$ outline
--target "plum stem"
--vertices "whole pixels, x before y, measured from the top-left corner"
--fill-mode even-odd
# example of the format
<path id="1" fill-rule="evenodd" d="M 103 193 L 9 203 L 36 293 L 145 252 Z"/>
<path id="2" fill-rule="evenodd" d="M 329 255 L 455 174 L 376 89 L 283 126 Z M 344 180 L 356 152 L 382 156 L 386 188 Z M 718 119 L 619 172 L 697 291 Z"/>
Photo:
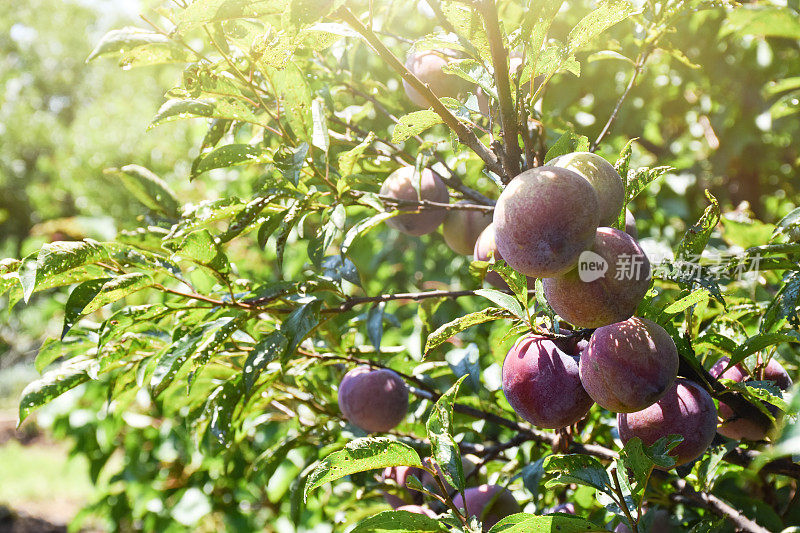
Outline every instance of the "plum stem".
<path id="1" fill-rule="evenodd" d="M 624 513 L 633 533 L 638 533 L 638 516 L 636 520 L 632 517 L 624 495 L 622 491 L 618 475 L 617 468 L 612 468 L 610 471 L 614 482 L 613 489 L 619 499 L 617 502 L 620 508 Z M 622 475 L 627 475 L 624 471 Z"/>

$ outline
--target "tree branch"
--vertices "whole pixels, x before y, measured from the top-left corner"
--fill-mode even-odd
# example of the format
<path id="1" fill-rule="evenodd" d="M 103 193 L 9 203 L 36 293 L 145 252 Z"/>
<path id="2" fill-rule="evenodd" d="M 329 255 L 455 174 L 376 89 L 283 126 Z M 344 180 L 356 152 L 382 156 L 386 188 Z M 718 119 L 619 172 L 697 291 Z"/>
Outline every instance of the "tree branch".
<path id="1" fill-rule="evenodd" d="M 751 533 L 769 533 L 769 531 L 750 519 L 728 504 L 712 494 L 695 491 L 683 478 L 677 478 L 674 483 L 677 489 L 678 493 L 670 497 L 675 501 L 685 503 L 687 502 L 699 507 L 704 508 L 718 515 L 727 519 L 737 527 L 737 531 L 741 531 Z"/>
<path id="2" fill-rule="evenodd" d="M 458 120 L 439 100 L 427 85 L 422 82 L 411 72 L 405 66 L 382 42 L 375 33 L 370 30 L 347 8 L 342 8 L 338 12 L 342 19 L 364 38 L 382 59 L 429 102 L 434 110 L 442 119 L 446 125 L 456 133 L 460 141 L 475 152 L 484 162 L 488 170 L 500 175 L 504 175 L 504 170 L 493 153 L 479 140 L 475 133 Z"/>
<path id="3" fill-rule="evenodd" d="M 443 158 L 437 151 L 433 150 L 433 155 L 436 159 L 447 171 L 450 176 L 446 176 L 436 173 L 445 184 L 452 189 L 460 192 L 465 196 L 481 204 L 494 206 L 495 202 L 479 192 L 465 185 L 450 167 L 448 166 Z M 369 101 L 381 112 L 396 124 L 400 123 L 399 119 L 387 109 L 375 98 L 351 86 L 347 87 L 355 94 Z M 418 143 L 422 144 L 425 142 L 418 134 L 413 137 Z M 385 144 L 399 151 L 402 151 L 396 145 L 382 141 Z"/>
<path id="4" fill-rule="evenodd" d="M 485 0 L 481 3 L 480 10 L 484 19 L 487 35 L 489 42 L 500 107 L 500 116 L 505 144 L 505 152 L 506 156 L 503 161 L 506 172 L 502 181 L 507 183 L 520 173 L 520 159 L 521 155 L 518 138 L 518 127 L 517 114 L 514 107 L 514 101 L 511 91 L 511 84 L 509 75 L 508 52 L 505 47 L 496 6 L 494 0 Z"/>
<path id="5" fill-rule="evenodd" d="M 592 144 L 589 151 L 594 153 L 601 142 L 608 134 L 612 126 L 615 121 L 622 106 L 627 97 L 634 86 L 637 79 L 643 68 L 650 51 L 640 53 L 634 65 L 634 71 L 625 90 L 618 100 L 609 118 L 597 138 Z"/>

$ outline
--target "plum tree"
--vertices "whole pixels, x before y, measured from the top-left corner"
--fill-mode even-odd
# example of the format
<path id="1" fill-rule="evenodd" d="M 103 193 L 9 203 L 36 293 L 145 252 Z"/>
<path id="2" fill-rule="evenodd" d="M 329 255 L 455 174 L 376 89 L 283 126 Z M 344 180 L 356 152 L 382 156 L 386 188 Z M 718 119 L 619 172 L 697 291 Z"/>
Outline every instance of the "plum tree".
<path id="1" fill-rule="evenodd" d="M 406 66 L 419 80 L 428 85 L 433 93 L 438 97 L 448 97 L 455 98 L 466 87 L 466 82 L 456 75 L 445 73 L 443 69 L 455 56 L 454 50 L 424 50 L 411 53 L 407 58 Z M 413 103 L 420 107 L 425 108 L 429 107 L 428 101 L 404 79 L 403 86 L 407 96 Z"/>
<path id="2" fill-rule="evenodd" d="M 647 319 L 636 317 L 599 328 L 592 334 L 587 347 L 582 354 L 580 362 L 580 378 L 585 390 L 596 403 L 613 412 L 633 412 L 643 409 L 657 401 L 665 394 L 676 378 L 679 364 L 678 352 L 673 340 L 663 327 Z"/>
<path id="3" fill-rule="evenodd" d="M 575 152 L 560 156 L 548 162 L 548 165 L 572 170 L 587 179 L 593 185 L 598 197 L 598 207 L 600 215 L 599 224 L 605 226 L 610 226 L 616 221 L 623 207 L 625 198 L 625 186 L 619 174 L 611 164 L 602 157 L 596 154 L 588 152 Z"/>
<path id="4" fill-rule="evenodd" d="M 466 489 L 463 496 L 459 493 L 453 498 L 453 502 L 457 508 L 465 510 L 468 516 L 475 516 L 481 519 L 485 532 L 505 517 L 520 512 L 522 508 L 510 492 L 502 486 L 485 484 L 479 486 Z"/>
<path id="5" fill-rule="evenodd" d="M 731 408 L 720 400 L 719 405 L 719 415 L 722 420 L 717 430 L 720 434 L 735 440 L 761 440 L 767 436 L 767 429 L 751 420 L 744 418 L 737 418 Z M 730 358 L 723 357 L 709 370 L 713 376 L 719 378 L 730 379 L 736 382 L 741 382 L 752 378 L 742 364 L 737 364 L 725 370 L 730 362 Z M 774 359 L 770 359 L 763 371 L 763 378 L 773 382 L 776 386 L 785 391 L 790 389 L 792 385 L 792 380 L 782 365 Z M 767 406 L 774 416 L 779 414 L 778 408 L 773 405 L 769 404 Z M 763 362 L 759 359 L 759 365 Z"/>
<path id="6" fill-rule="evenodd" d="M 442 226 L 442 234 L 447 245 L 455 252 L 462 255 L 471 255 L 474 251 L 476 242 L 481 234 L 492 221 L 492 217 L 491 213 L 473 210 L 454 209 L 448 212 Z M 456 204 L 469 204 L 469 201 L 461 201 Z"/>
<path id="7" fill-rule="evenodd" d="M 631 413 L 618 413 L 617 418 L 617 426 L 620 438 L 626 444 L 632 437 L 639 437 L 647 446 L 651 445 L 660 438 L 673 434 L 683 436 L 683 441 L 670 451 L 670 455 L 675 458 L 677 466 L 693 461 L 707 449 L 715 436 L 717 424 L 717 411 L 713 400 L 709 394 L 697 384 L 679 377 L 673 384 L 664 396 L 657 402 L 643 410 Z"/>
<path id="8" fill-rule="evenodd" d="M 628 209 L 626 209 L 625 232 L 629 234 L 633 239 L 638 239 L 638 231 L 636 225 L 636 220 L 632 212 Z"/>
<path id="9" fill-rule="evenodd" d="M 418 505 L 403 505 L 405 506 L 398 507 L 397 510 L 402 511 L 406 511 L 417 514 L 422 514 L 427 516 L 431 518 L 435 518 L 437 516 L 435 512 L 428 508 Z"/>
<path id="10" fill-rule="evenodd" d="M 381 187 L 380 194 L 397 200 L 414 201 L 425 200 L 440 203 L 449 203 L 449 194 L 447 188 L 440 178 L 429 169 L 425 168 L 418 174 L 413 166 L 404 166 L 390 174 L 386 179 Z M 401 205 L 397 208 L 402 211 L 417 211 L 412 213 L 398 215 L 388 220 L 387 224 L 391 227 L 409 235 L 418 236 L 433 232 L 445 219 L 447 212 L 441 209 L 433 209 L 419 210 L 414 207 L 405 207 Z"/>
<path id="11" fill-rule="evenodd" d="M 557 167 L 546 166 L 527 170 L 515 177 L 507 186 L 498 199 L 493 218 L 496 234 L 497 248 L 507 263 L 516 270 L 530 277 L 550 277 L 562 275 L 573 268 L 582 252 L 590 247 L 594 239 L 599 222 L 597 193 L 587 180 L 573 171 Z"/>
<path id="12" fill-rule="evenodd" d="M 617 229 L 602 227 L 597 230 L 590 254 L 583 255 L 579 268 L 574 269 L 559 277 L 550 277 L 543 280 L 544 294 L 549 304 L 557 314 L 570 323 L 585 328 L 595 328 L 622 321 L 632 316 L 650 286 L 650 263 L 645 254 L 633 237 Z"/>
<path id="13" fill-rule="evenodd" d="M 409 394 L 406 384 L 398 374 L 388 369 L 372 369 L 366 366 L 360 366 L 349 371 L 340 382 L 338 393 L 338 401 L 341 412 L 348 421 L 367 432 L 385 432 L 397 426 L 406 417 L 409 400 Z"/>
<path id="14" fill-rule="evenodd" d="M 578 363 L 574 357 L 578 352 L 568 353 L 550 339 L 535 335 L 527 335 L 519 339 L 507 354 L 502 367 L 502 387 L 509 404 L 519 416 L 537 426 L 554 429 L 568 426 L 583 418 L 589 410 L 593 402 L 581 384 Z"/>

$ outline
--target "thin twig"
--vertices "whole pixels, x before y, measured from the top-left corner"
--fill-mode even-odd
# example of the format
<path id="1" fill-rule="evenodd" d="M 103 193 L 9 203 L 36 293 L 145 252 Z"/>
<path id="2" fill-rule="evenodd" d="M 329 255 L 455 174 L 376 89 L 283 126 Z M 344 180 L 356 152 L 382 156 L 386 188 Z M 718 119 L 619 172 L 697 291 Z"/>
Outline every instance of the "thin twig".
<path id="1" fill-rule="evenodd" d="M 437 174 L 447 186 L 462 193 L 465 196 L 479 203 L 486 205 L 494 205 L 495 202 L 477 191 L 465 185 L 437 151 L 433 150 L 432 152 L 438 163 L 442 165 L 450 176 L 445 176 L 438 173 Z M 400 123 L 399 119 L 392 113 L 380 102 L 375 98 L 351 85 L 347 85 L 348 89 L 355 94 L 371 102 L 376 108 L 379 111 L 396 124 Z M 406 153 L 405 151 L 393 143 L 382 140 L 380 141 L 399 152 Z M 419 135 L 413 135 L 414 140 L 421 144 L 425 142 Z"/>
<path id="2" fill-rule="evenodd" d="M 442 104 L 428 86 L 421 81 L 411 72 L 404 65 L 383 43 L 374 32 L 370 31 L 348 8 L 342 8 L 338 12 L 342 19 L 364 38 L 381 58 L 394 70 L 400 74 L 404 80 L 416 90 L 431 104 L 433 111 L 437 113 L 448 127 L 455 132 L 461 142 L 471 149 L 482 159 L 489 170 L 499 175 L 503 175 L 504 171 L 494 154 L 481 142 L 479 138 Z"/>
<path id="3" fill-rule="evenodd" d="M 492 60 L 500 107 L 500 116 L 505 144 L 505 152 L 504 165 L 507 173 L 502 177 L 505 184 L 520 173 L 520 150 L 518 138 L 518 129 L 517 114 L 514 107 L 514 101 L 511 90 L 508 61 L 508 53 L 504 43 L 496 6 L 494 0 L 483 0 L 480 10 L 484 19 Z"/>
<path id="4" fill-rule="evenodd" d="M 638 77 L 641 72 L 649 54 L 649 51 L 640 53 L 634 65 L 634 71 L 625 90 L 618 100 L 609 118 L 597 138 L 592 144 L 589 151 L 594 153 L 603 140 L 608 134 L 619 113 L 622 106 L 635 84 Z"/>
<path id="5" fill-rule="evenodd" d="M 677 478 L 674 483 L 677 489 L 677 494 L 671 496 L 674 501 L 686 501 L 696 506 L 704 508 L 718 515 L 727 519 L 735 525 L 738 531 L 750 533 L 769 533 L 769 530 L 761 526 L 722 500 L 712 494 L 695 491 L 683 478 Z"/>

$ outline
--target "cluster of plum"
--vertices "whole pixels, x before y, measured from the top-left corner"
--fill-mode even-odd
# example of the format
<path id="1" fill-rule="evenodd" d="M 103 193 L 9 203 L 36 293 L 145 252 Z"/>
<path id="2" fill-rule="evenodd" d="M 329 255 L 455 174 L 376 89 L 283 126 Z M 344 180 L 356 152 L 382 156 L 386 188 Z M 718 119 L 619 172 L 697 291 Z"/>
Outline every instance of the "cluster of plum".
<path id="1" fill-rule="evenodd" d="M 341 412 L 349 422 L 368 432 L 385 432 L 397 426 L 407 415 L 409 399 L 408 387 L 397 373 L 387 369 L 371 369 L 365 366 L 359 366 L 346 374 L 340 384 L 338 392 L 338 401 Z M 521 512 L 521 508 L 510 492 L 502 486 L 476 483 L 478 477 L 471 475 L 477 464 L 466 456 L 462 460 L 465 475 L 474 482 L 466 489 L 463 497 L 459 494 L 453 494 L 453 504 L 471 514 L 482 518 L 485 529 L 489 528 L 506 516 Z M 424 487 L 433 492 L 438 492 L 436 481 L 426 470 L 408 467 L 392 467 L 383 472 L 383 483 L 397 485 L 400 490 L 400 494 L 384 493 L 385 499 L 393 508 L 436 517 L 432 508 L 422 506 L 422 493 L 409 489 L 409 478 L 413 475 Z M 449 491 L 456 493 L 451 486 Z"/>
<path id="2" fill-rule="evenodd" d="M 764 439 L 766 430 L 748 420 L 737 418 L 728 406 L 720 402 L 719 413 L 711 396 L 699 385 L 678 376 L 679 356 L 674 340 L 663 327 L 647 319 L 633 316 L 650 285 L 650 264 L 638 241 L 633 215 L 626 210 L 625 231 L 613 228 L 625 203 L 625 186 L 618 172 L 605 159 L 592 153 L 580 152 L 559 156 L 543 166 L 521 172 L 502 191 L 492 215 L 476 210 L 450 210 L 405 207 L 403 201 L 449 203 L 447 185 L 430 169 L 399 168 L 385 180 L 380 193 L 386 199 L 395 199 L 403 213 L 388 220 L 390 226 L 413 237 L 431 233 L 442 224 L 444 240 L 452 250 L 480 261 L 502 260 L 532 281 L 541 278 L 546 299 L 557 315 L 574 327 L 594 330 L 586 341 L 576 334 L 562 336 L 529 334 L 519 338 L 503 360 L 502 387 L 509 404 L 520 417 L 539 427 L 554 429 L 568 427 L 583 419 L 595 403 L 617 415 L 617 431 L 623 443 L 637 436 L 647 445 L 674 433 L 684 438 L 671 452 L 678 466 L 695 460 L 707 449 L 717 431 L 731 439 Z M 403 379 L 392 370 L 357 367 L 346 374 L 338 390 L 339 406 L 346 420 L 368 432 L 385 432 L 397 426 L 407 414 L 410 393 Z M 504 487 L 478 484 L 453 500 L 471 514 L 481 516 L 487 528 L 506 516 L 519 511 L 519 505 Z M 445 53 L 429 51 L 412 55 L 406 65 L 439 96 L 454 96 L 463 89 L 463 81 L 441 70 L 452 59 Z M 740 382 L 751 377 L 741 363 L 727 369 L 730 361 L 724 357 L 710 371 L 715 376 Z M 423 470 L 396 468 L 385 471 L 384 478 L 405 487 L 412 473 L 424 484 L 434 480 Z M 770 361 L 764 369 L 764 377 L 786 391 L 793 383 L 779 362 Z M 409 491 L 415 495 L 405 499 L 386 495 L 391 506 L 429 515 L 432 511 L 421 506 L 420 493 Z M 499 274 L 490 270 L 485 280 L 499 289 L 509 288 Z M 406 83 L 406 93 L 415 104 L 426 106 L 425 99 Z"/>

